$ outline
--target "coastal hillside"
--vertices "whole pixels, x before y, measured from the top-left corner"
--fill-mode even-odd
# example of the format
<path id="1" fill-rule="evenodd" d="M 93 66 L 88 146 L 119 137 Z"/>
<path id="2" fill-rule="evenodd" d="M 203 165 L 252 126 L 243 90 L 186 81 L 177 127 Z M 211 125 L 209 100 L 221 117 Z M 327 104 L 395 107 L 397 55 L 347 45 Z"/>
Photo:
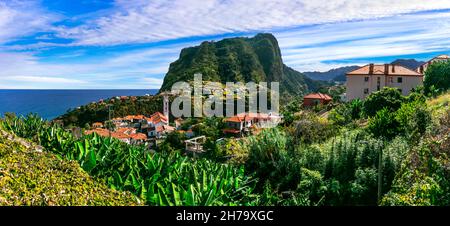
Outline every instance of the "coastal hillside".
<path id="1" fill-rule="evenodd" d="M 146 115 L 150 115 L 158 111 L 162 111 L 162 97 L 158 96 L 126 96 L 122 97 L 117 97 L 91 103 L 90 104 L 81 106 L 75 109 L 69 110 L 64 114 L 53 120 L 61 123 L 66 127 L 70 126 L 85 127 L 95 122 L 103 122 L 108 120 L 109 118 L 122 117 L 128 115 L 137 115 L 141 114 Z"/>
<path id="2" fill-rule="evenodd" d="M 80 168 L 79 164 L 73 161 L 62 160 L 58 158 L 53 154 L 44 151 L 43 148 L 25 140 L 17 137 L 5 131 L 0 128 L 0 206 L 7 205 L 71 205 L 137 205 L 136 200 L 129 192 L 121 192 L 110 189 L 100 181 L 92 178 L 84 171 Z"/>
<path id="3" fill-rule="evenodd" d="M 200 45 L 183 49 L 180 54 L 179 59 L 172 63 L 161 87 L 161 91 L 170 90 L 172 85 L 176 82 L 181 81 L 192 81 L 195 73 L 201 73 L 204 81 L 227 82 L 247 82 L 252 81 L 256 82 L 265 81 L 269 82 L 276 81 L 280 82 L 280 89 L 283 94 L 303 94 L 314 90 L 324 82 L 315 81 L 292 69 L 283 64 L 281 52 L 276 39 L 272 34 L 259 34 L 252 38 L 241 38 L 243 37 L 224 39 L 217 42 L 204 42 Z"/>

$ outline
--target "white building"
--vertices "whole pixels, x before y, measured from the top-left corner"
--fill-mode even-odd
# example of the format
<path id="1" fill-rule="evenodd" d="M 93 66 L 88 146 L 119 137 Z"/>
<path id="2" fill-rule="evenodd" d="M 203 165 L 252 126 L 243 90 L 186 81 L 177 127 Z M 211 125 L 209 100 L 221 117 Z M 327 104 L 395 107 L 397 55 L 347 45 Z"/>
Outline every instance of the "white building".
<path id="1" fill-rule="evenodd" d="M 423 74 L 398 65 L 387 64 L 381 65 L 369 64 L 347 73 L 346 89 L 346 100 L 349 101 L 357 98 L 362 99 L 366 98 L 370 94 L 380 90 L 384 87 L 395 87 L 399 89 L 403 95 L 408 95 L 413 88 L 423 84 Z"/>
<path id="2" fill-rule="evenodd" d="M 450 56 L 446 55 L 440 55 L 423 64 L 416 69 L 417 72 L 423 74 L 425 74 L 425 72 L 428 66 L 435 62 L 440 62 L 450 60 Z"/>

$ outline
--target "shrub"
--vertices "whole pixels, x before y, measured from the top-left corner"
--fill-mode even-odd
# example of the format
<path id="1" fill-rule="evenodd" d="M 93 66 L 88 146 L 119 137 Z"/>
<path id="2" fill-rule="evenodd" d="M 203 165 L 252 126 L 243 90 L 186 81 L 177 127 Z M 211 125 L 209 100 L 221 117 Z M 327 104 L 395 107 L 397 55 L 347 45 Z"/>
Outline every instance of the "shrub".
<path id="1" fill-rule="evenodd" d="M 371 94 L 365 99 L 364 104 L 363 111 L 366 116 L 372 117 L 376 115 L 378 111 L 382 110 L 384 108 L 391 112 L 393 112 L 400 108 L 402 103 L 404 102 L 404 98 L 400 92 L 397 88 L 385 87 L 381 90 Z"/>
<path id="2" fill-rule="evenodd" d="M 283 123 L 284 125 L 288 125 L 292 124 L 295 119 L 295 113 L 300 111 L 301 109 L 300 105 L 301 101 L 301 99 L 297 98 L 288 103 L 286 106 L 282 108 L 281 113 L 283 116 Z"/>
<path id="3" fill-rule="evenodd" d="M 328 119 L 333 122 L 333 124 L 337 125 L 342 126 L 346 125 L 352 122 L 352 120 L 360 119 L 361 117 L 362 112 L 363 108 L 363 103 L 364 102 L 359 99 L 355 99 L 350 102 L 342 104 L 331 110 L 328 116 Z"/>
<path id="4" fill-rule="evenodd" d="M 298 172 L 299 167 L 298 160 L 292 157 L 288 148 L 289 140 L 284 132 L 277 128 L 264 130 L 257 135 L 248 138 L 247 145 L 250 151 L 246 165 L 248 170 L 255 173 L 259 180 L 260 185 L 264 184 L 266 180 L 270 181 L 272 184 L 274 189 L 278 191 L 283 190 L 288 190 L 296 187 L 300 176 Z"/>
<path id="5" fill-rule="evenodd" d="M 303 113 L 299 116 L 299 120 L 294 122 L 293 125 L 294 126 L 293 137 L 294 144 L 298 144 L 303 143 L 310 144 L 316 142 L 321 142 L 325 141 L 336 133 L 336 129 L 326 118 L 318 117 L 314 113 L 306 112 L 301 112 Z"/>
<path id="6" fill-rule="evenodd" d="M 220 161 L 221 160 L 225 160 L 230 163 L 237 164 L 242 164 L 246 162 L 248 158 L 249 152 L 248 147 L 248 143 L 244 140 L 229 139 L 227 138 L 222 141 L 217 143 L 216 145 L 215 152 L 213 158 Z"/>
<path id="7" fill-rule="evenodd" d="M 450 89 L 450 61 L 445 61 L 441 62 L 437 62 L 433 63 L 429 66 L 425 72 L 424 86 L 424 90 L 426 94 L 434 96 L 438 95 L 437 94 L 447 90 Z"/>
<path id="8" fill-rule="evenodd" d="M 428 133 L 421 139 L 419 143 L 410 148 L 408 154 L 404 160 L 393 184 L 392 189 L 383 199 L 382 204 L 387 205 L 450 205 L 450 168 L 448 167 L 450 152 L 450 133 L 448 120 L 448 115 L 450 115 L 450 110 L 447 114 L 442 116 L 440 124 L 434 125 L 438 128 L 434 128 L 433 133 Z"/>
<path id="9" fill-rule="evenodd" d="M 400 127 L 399 123 L 396 119 L 396 114 L 390 111 L 386 108 L 383 109 L 377 112 L 375 116 L 370 118 L 369 121 L 367 129 L 376 137 L 388 139 L 390 140 L 399 134 L 399 127 Z"/>
<path id="10" fill-rule="evenodd" d="M 426 131 L 428 127 L 431 123 L 431 114 L 427 107 L 425 103 L 419 100 L 417 101 L 402 104 L 401 108 L 396 112 L 396 119 L 399 124 L 399 130 L 411 141 L 419 141 L 419 139 Z"/>
<path id="11" fill-rule="evenodd" d="M 161 145 L 161 146 L 165 146 L 164 150 L 183 150 L 185 147 L 184 141 L 186 140 L 186 135 L 177 131 L 167 134 L 166 138 Z M 163 150 L 162 147 L 161 150 Z"/>

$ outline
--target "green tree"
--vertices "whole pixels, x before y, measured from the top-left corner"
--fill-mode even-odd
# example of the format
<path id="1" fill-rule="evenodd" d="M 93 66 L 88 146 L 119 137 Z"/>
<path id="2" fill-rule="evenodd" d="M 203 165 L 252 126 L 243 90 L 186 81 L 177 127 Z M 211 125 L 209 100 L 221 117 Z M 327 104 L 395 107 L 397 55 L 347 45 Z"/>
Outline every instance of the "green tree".
<path id="1" fill-rule="evenodd" d="M 91 127 L 89 123 L 87 123 L 84 125 L 84 129 L 89 130 L 91 129 Z"/>
<path id="2" fill-rule="evenodd" d="M 163 142 L 162 147 L 165 145 L 169 146 L 173 149 L 169 149 L 166 147 L 163 149 L 160 150 L 183 150 L 185 146 L 184 142 L 186 139 L 186 135 L 177 131 L 167 134 L 166 138 Z"/>
<path id="3" fill-rule="evenodd" d="M 300 98 L 296 98 L 290 102 L 285 106 L 283 108 L 281 111 L 281 113 L 283 116 L 283 123 L 284 125 L 288 125 L 292 124 L 295 119 L 295 113 L 300 111 L 301 109 L 301 100 Z"/>
<path id="4" fill-rule="evenodd" d="M 420 101 L 416 101 L 402 104 L 401 108 L 396 112 L 395 118 L 398 122 L 400 127 L 401 132 L 411 141 L 418 141 L 421 135 L 425 134 L 427 128 L 431 123 L 431 114 L 427 108 L 425 103 L 419 100 Z"/>
<path id="5" fill-rule="evenodd" d="M 365 103 L 361 100 L 359 99 L 355 99 L 350 102 L 342 104 L 341 104 L 329 112 L 328 119 L 334 123 L 332 124 L 343 126 L 348 124 L 353 120 L 362 118 L 361 117 L 362 112 L 364 104 Z"/>
<path id="6" fill-rule="evenodd" d="M 433 63 L 429 66 L 425 72 L 424 86 L 425 92 L 426 94 L 430 94 L 433 95 L 440 92 L 450 89 L 450 61 L 444 61 L 442 62 L 437 62 Z"/>
<path id="7" fill-rule="evenodd" d="M 389 140 L 393 138 L 399 134 L 399 127 L 400 127 L 399 123 L 396 119 L 396 114 L 388 110 L 388 108 L 385 108 L 377 112 L 375 116 L 370 118 L 369 120 L 368 129 L 374 136 L 389 139 Z"/>
<path id="8" fill-rule="evenodd" d="M 381 90 L 373 93 L 368 96 L 364 102 L 364 106 L 363 110 L 365 115 L 370 117 L 375 116 L 377 112 L 385 108 L 389 111 L 393 112 L 400 108 L 405 99 L 397 88 L 386 87 Z"/>
<path id="9" fill-rule="evenodd" d="M 106 121 L 105 124 L 105 128 L 107 128 L 107 129 L 112 131 L 115 130 L 115 124 L 111 121 Z"/>

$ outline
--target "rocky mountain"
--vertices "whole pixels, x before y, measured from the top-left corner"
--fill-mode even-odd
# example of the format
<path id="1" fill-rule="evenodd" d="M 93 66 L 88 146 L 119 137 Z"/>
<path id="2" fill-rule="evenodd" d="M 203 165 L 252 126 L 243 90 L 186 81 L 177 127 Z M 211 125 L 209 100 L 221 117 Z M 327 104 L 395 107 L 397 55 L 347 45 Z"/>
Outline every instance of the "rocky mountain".
<path id="1" fill-rule="evenodd" d="M 347 66 L 345 67 L 341 67 L 329 70 L 330 71 L 322 72 L 303 72 L 305 75 L 312 79 L 326 81 L 345 81 L 346 79 L 345 74 L 350 71 L 357 69 L 360 66 Z"/>
<path id="2" fill-rule="evenodd" d="M 269 82 L 276 81 L 280 82 L 280 89 L 282 94 L 300 94 L 312 91 L 318 87 L 327 83 L 310 79 L 301 73 L 283 64 L 281 53 L 277 40 L 272 34 L 259 34 L 252 38 L 243 38 L 243 37 L 224 39 L 216 42 L 212 41 L 203 42 L 201 45 L 183 49 L 180 54 L 179 59 L 170 64 L 169 70 L 165 77 L 160 91 L 170 90 L 172 85 L 176 82 L 181 81 L 192 81 L 195 73 L 201 73 L 203 76 L 203 81 L 228 82 L 247 82 L 252 81 L 257 82 L 264 81 Z"/>
<path id="3" fill-rule="evenodd" d="M 416 70 L 419 66 L 425 63 L 426 62 L 420 61 L 418 61 L 414 59 L 398 59 L 394 61 L 390 64 L 394 64 L 398 65 L 403 66 L 412 70 Z"/>

